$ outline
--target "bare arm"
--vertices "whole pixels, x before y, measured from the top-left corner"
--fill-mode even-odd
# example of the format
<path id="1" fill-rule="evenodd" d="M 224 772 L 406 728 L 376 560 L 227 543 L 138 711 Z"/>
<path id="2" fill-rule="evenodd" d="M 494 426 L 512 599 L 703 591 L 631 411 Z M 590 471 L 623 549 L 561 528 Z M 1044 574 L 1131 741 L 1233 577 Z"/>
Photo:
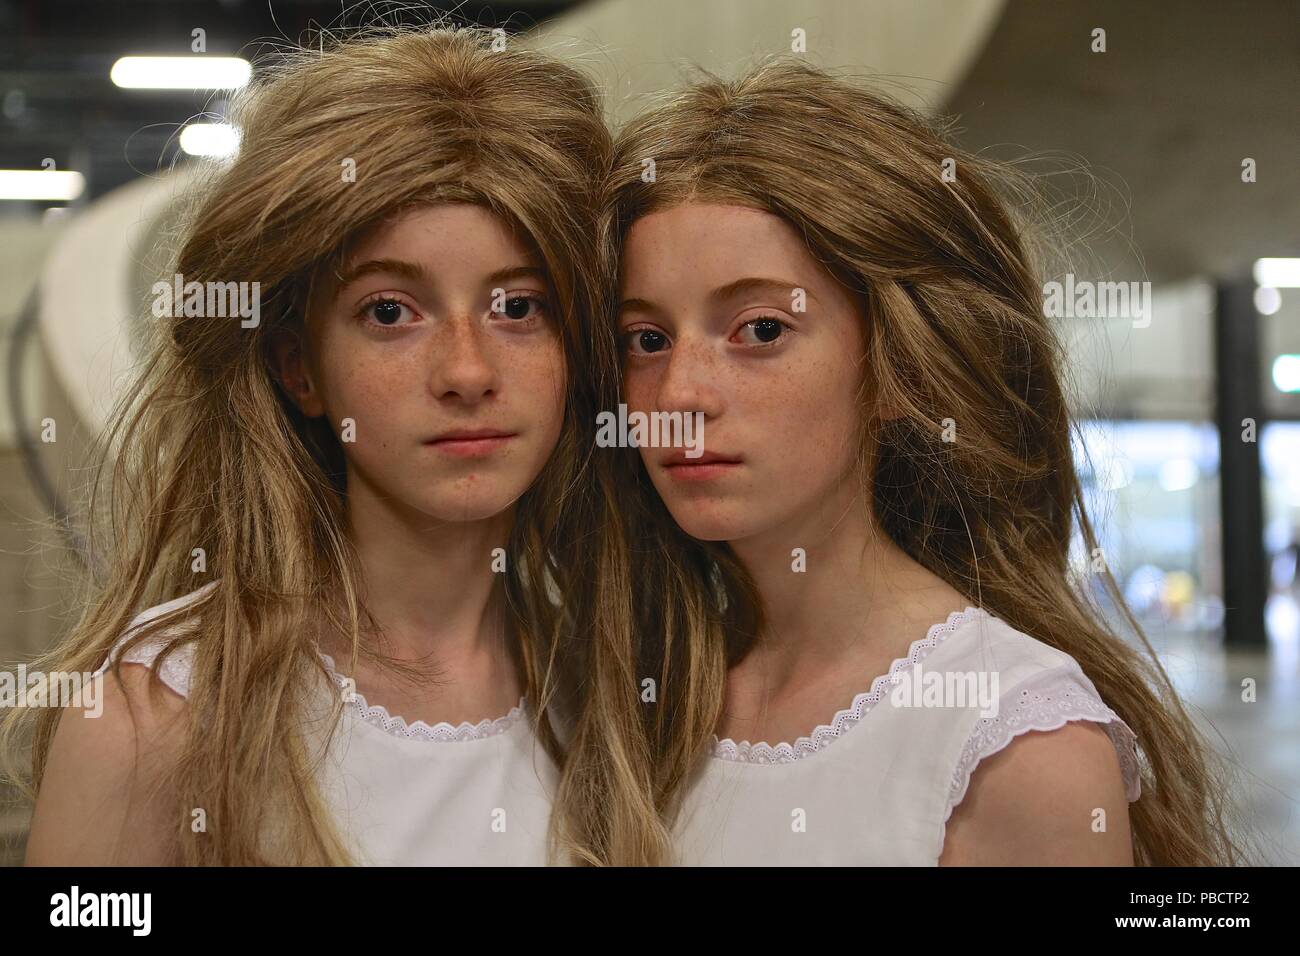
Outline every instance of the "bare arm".
<path id="1" fill-rule="evenodd" d="M 1052 865 L 1079 866 L 1132 866 L 1133 858 L 1127 801 L 1116 751 L 1104 729 L 1095 722 L 1072 722 L 1055 731 L 1029 733 L 1014 740 L 1007 748 L 981 762 L 974 772 L 966 795 L 950 817 L 939 865 L 1017 866 Z M 1100 830 L 1098 809 L 1104 810 L 1104 831 Z"/>
<path id="2" fill-rule="evenodd" d="M 176 794 L 163 782 L 185 744 L 185 699 L 168 689 L 150 690 L 150 671 L 141 664 L 123 664 L 120 683 L 110 671 L 100 676 L 103 707 L 100 717 L 86 718 L 82 708 L 68 707 L 62 715 L 52 743 L 32 819 L 26 854 L 26 865 L 172 865 L 180 863 Z M 135 718 L 126 708 L 129 697 Z"/>

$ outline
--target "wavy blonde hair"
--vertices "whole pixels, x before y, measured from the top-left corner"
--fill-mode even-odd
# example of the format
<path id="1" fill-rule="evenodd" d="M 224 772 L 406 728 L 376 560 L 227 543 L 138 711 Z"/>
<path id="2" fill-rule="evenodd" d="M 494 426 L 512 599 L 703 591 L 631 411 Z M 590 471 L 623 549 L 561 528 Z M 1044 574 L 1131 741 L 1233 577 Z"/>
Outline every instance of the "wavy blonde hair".
<path id="1" fill-rule="evenodd" d="M 860 463 L 876 522 L 913 559 L 1005 622 L 1074 657 L 1105 700 L 1135 731 L 1143 746 L 1141 799 L 1130 807 L 1137 862 L 1157 865 L 1222 864 L 1240 859 L 1224 824 L 1225 792 L 1212 753 L 1194 727 L 1108 570 L 1100 583 L 1136 633 L 1140 650 L 1120 638 L 1070 576 L 1068 560 L 1072 533 L 1097 548 L 1073 460 L 1060 349 L 1041 309 L 1043 271 L 1057 240 L 1035 229 L 1044 207 L 1029 176 L 954 148 L 938 125 L 876 93 L 798 62 L 773 61 L 734 81 L 708 78 L 631 122 L 618 136 L 607 198 L 606 254 L 616 256 L 632 223 L 655 210 L 692 201 L 740 205 L 778 215 L 804 237 L 812 254 L 858 298 L 867 328 Z M 624 534 L 637 545 L 636 573 L 622 572 L 637 627 L 609 627 L 599 633 L 616 645 L 592 649 L 589 702 L 574 742 L 558 826 L 588 863 L 657 863 L 671 860 L 670 824 L 687 782 L 709 750 L 720 715 L 728 666 L 742 656 L 761 627 L 763 602 L 727 546 L 697 541 L 677 528 L 634 451 L 608 460 L 623 494 Z M 637 693 L 645 676 L 656 679 L 659 703 L 648 707 Z M 900 412 L 897 420 L 874 422 L 867 411 L 878 401 Z M 962 441 L 941 440 L 944 418 L 960 421 Z M 946 159 L 955 160 L 955 181 L 940 179 Z M 653 159 L 656 176 L 643 178 L 646 158 Z M 605 307 L 609 326 L 617 313 L 612 299 Z"/>
<path id="2" fill-rule="evenodd" d="M 304 688 L 326 674 L 314 648 L 319 620 L 353 641 L 353 658 L 379 654 L 360 638 L 367 623 L 358 566 L 345 531 L 345 473 L 340 445 L 326 421 L 306 421 L 278 387 L 268 365 L 268 342 L 282 330 L 301 332 L 312 281 L 337 263 L 361 231 L 405 207 L 440 202 L 477 202 L 500 216 L 537 248 L 551 287 L 569 383 L 561 439 L 539 477 L 519 501 L 503 583 L 518 668 L 546 750 L 563 759 L 548 709 L 567 706 L 556 663 L 558 634 L 574 627 L 589 584 L 590 522 L 605 489 L 589 472 L 597 398 L 580 370 L 595 364 L 585 329 L 602 296 L 596 235 L 600 179 L 608 167 L 611 146 L 598 93 L 584 74 L 546 55 L 515 47 L 494 51 L 490 32 L 434 26 L 374 27 L 317 38 L 283 55 L 233 106 L 233 120 L 242 130 L 241 152 L 196 196 L 173 268 L 189 281 L 260 281 L 262 324 L 246 331 L 229 319 L 163 318 L 151 324 L 156 336 L 138 381 L 115 409 L 88 504 L 93 553 L 108 556 L 89 584 L 92 594 L 83 617 L 62 642 L 34 665 L 41 669 L 85 672 L 97 668 L 138 610 L 195 589 L 191 550 L 202 547 L 219 579 L 165 644 L 161 660 L 192 644 L 188 740 L 173 772 L 180 801 L 175 821 L 186 864 L 341 864 L 352 859 L 319 791 Z M 6 714 L 0 736 L 8 776 L 34 798 L 61 710 L 39 708 Z M 180 619 L 173 613 L 140 630 L 127 646 L 148 640 Z M 187 807 L 206 808 L 207 834 L 191 834 Z M 30 730 L 30 775 L 17 756 Z M 345 158 L 355 162 L 355 183 L 341 176 Z M 563 603 L 547 598 L 548 579 Z"/>

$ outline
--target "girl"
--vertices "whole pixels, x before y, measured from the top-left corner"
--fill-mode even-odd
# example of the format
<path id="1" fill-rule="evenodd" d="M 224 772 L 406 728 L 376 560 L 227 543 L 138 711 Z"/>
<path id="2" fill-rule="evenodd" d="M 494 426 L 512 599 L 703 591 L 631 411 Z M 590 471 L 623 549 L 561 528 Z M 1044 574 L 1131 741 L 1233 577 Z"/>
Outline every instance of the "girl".
<path id="1" fill-rule="evenodd" d="M 609 200 L 609 243 L 622 252 L 616 326 L 624 345 L 624 396 L 630 412 L 702 415 L 704 456 L 653 446 L 622 462 L 630 536 L 649 551 L 673 556 L 659 572 L 647 566 L 634 589 L 642 636 L 607 652 L 634 661 L 632 682 L 611 663 L 594 672 L 592 712 L 611 752 L 652 754 L 647 773 L 606 774 L 604 783 L 629 812 L 603 831 L 567 817 L 564 830 L 600 856 L 724 864 L 1194 864 L 1233 860 L 1203 748 L 1144 637 L 1142 655 L 1107 629 L 1070 576 L 1069 549 L 1076 530 L 1090 556 L 1098 554 L 1074 469 L 1059 355 L 1040 307 L 1041 263 L 995 185 L 1017 181 L 947 143 L 917 115 L 805 65 L 770 64 L 733 83 L 710 79 L 631 123 L 618 137 Z M 573 763 L 597 766 L 595 750 L 579 732 Z M 1103 584 L 1122 603 L 1103 565 Z"/>
<path id="2" fill-rule="evenodd" d="M 95 601 L 69 639 L 38 666 L 46 670 L 99 671 L 106 686 L 101 720 L 42 709 L 6 721 L 11 743 L 20 721 L 34 724 L 33 788 L 39 788 L 27 854 L 28 863 L 543 863 L 566 706 L 555 660 L 557 637 L 581 623 L 591 521 L 602 486 L 587 467 L 597 397 L 576 373 L 594 361 L 578 324 L 597 300 L 596 187 L 610 156 L 597 93 L 579 72 L 534 52 L 497 49 L 480 31 L 396 29 L 301 52 L 241 103 L 242 150 L 198 204 L 175 265 L 184 282 L 260 282 L 260 323 L 163 312 L 156 349 L 114 429 L 113 549 Z"/>

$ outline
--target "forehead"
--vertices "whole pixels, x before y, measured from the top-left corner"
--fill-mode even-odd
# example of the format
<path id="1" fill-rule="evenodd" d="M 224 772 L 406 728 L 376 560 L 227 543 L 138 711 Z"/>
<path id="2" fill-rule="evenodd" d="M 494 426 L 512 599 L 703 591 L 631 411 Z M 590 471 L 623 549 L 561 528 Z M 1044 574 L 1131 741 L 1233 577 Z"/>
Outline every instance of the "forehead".
<path id="1" fill-rule="evenodd" d="M 697 278 L 712 278 L 742 270 L 747 274 L 786 274 L 795 268 L 806 269 L 816 265 L 799 235 L 784 219 L 767 212 L 741 206 L 691 203 L 653 212 L 637 220 L 628 231 L 623 248 L 622 271 L 624 281 L 651 281 L 664 270 L 682 270 Z"/>
<path id="2" fill-rule="evenodd" d="M 360 261 L 394 249 L 443 248 L 461 253 L 490 251 L 495 254 L 509 253 L 524 257 L 531 254 L 531 243 L 514 226 L 485 206 L 466 202 L 443 202 L 394 210 L 363 230 L 347 245 L 345 261 Z"/>
<path id="3" fill-rule="evenodd" d="M 783 218 L 762 210 L 736 205 L 687 203 L 656 211 L 638 219 L 626 233 L 620 270 L 620 289 L 622 296 L 665 302 L 683 296 L 695 297 L 745 277 L 767 277 L 789 280 L 808 289 L 824 301 L 839 301 L 844 292 L 829 271 L 812 255 L 799 232 Z"/>

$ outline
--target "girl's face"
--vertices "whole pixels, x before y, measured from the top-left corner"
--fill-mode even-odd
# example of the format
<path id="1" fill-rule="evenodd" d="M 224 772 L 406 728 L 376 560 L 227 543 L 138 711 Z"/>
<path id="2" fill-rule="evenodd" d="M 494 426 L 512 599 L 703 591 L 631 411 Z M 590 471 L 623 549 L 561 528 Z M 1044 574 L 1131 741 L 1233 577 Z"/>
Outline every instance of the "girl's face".
<path id="1" fill-rule="evenodd" d="M 781 527 L 799 528 L 821 508 L 838 505 L 858 490 L 854 470 L 861 411 L 857 394 L 865 345 L 861 318 L 852 297 L 808 251 L 798 234 L 781 217 L 744 207 L 684 203 L 636 220 L 626 239 L 622 269 L 619 326 L 623 342 L 625 399 L 629 412 L 703 412 L 705 461 L 718 455 L 732 463 L 694 464 L 680 449 L 643 447 L 639 450 L 652 481 L 677 523 L 695 539 L 734 541 Z"/>
<path id="2" fill-rule="evenodd" d="M 534 481 L 558 442 L 565 401 L 564 359 L 549 290 L 539 261 L 492 212 L 471 204 L 440 204 L 400 214 L 365 234 L 339 278 L 332 278 L 309 307 L 307 354 L 280 346 L 282 379 L 308 417 L 327 416 L 347 458 L 349 495 L 364 492 L 437 520 L 466 521 L 494 516 L 510 506 Z"/>

